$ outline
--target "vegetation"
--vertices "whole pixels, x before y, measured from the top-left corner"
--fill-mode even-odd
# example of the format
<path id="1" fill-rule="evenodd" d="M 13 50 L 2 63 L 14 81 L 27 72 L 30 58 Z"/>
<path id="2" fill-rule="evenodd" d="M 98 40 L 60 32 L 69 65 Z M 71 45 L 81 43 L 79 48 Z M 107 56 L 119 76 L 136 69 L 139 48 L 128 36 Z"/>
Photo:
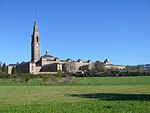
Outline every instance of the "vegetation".
<path id="1" fill-rule="evenodd" d="M 74 75 L 82 77 L 75 77 L 65 74 L 60 71 L 58 71 L 56 75 L 42 75 L 22 74 L 14 67 L 11 75 L 7 74 L 7 69 L 5 63 L 0 65 L 0 89 L 1 93 L 0 98 L 0 113 L 60 113 L 150 113 L 150 76 L 150 72 L 141 72 L 140 69 L 142 67 L 138 66 L 136 68 L 137 71 L 123 71 L 112 69 L 105 69 L 103 63 L 97 61 L 94 65 L 92 69 L 87 71 L 84 74 L 80 73 Z M 68 67 L 75 66 L 69 63 Z M 113 76 L 111 77 L 105 77 L 107 76 Z"/>
<path id="2" fill-rule="evenodd" d="M 17 67 L 13 67 L 12 70 L 12 74 L 20 74 L 20 72 L 18 68 Z"/>
<path id="3" fill-rule="evenodd" d="M 61 77 L 66 75 L 60 70 L 58 70 L 56 76 Z"/>
<path id="4" fill-rule="evenodd" d="M 11 79 L 0 79 L 0 89 L 1 93 L 0 98 L 0 112 L 3 113 L 60 113 L 149 113 L 150 111 L 150 76 L 141 76 L 137 77 L 82 77 L 76 78 L 73 82 L 60 84 L 54 84 L 50 86 L 37 86 L 41 85 L 42 78 L 34 79 L 31 81 L 20 84 L 22 86 L 12 86 L 15 85 L 19 85 Z"/>
<path id="5" fill-rule="evenodd" d="M 97 61 L 97 63 L 96 61 L 94 65 L 91 70 L 91 71 L 96 72 L 104 72 L 105 71 L 105 67 L 103 62 Z"/>
<path id="6" fill-rule="evenodd" d="M 7 72 L 7 67 L 5 63 L 2 65 L 2 72 L 8 73 Z"/>
<path id="7" fill-rule="evenodd" d="M 10 78 L 10 77 L 7 72 L 7 67 L 5 63 L 0 62 L 0 78 Z"/>
<path id="8" fill-rule="evenodd" d="M 54 75 L 50 74 L 42 75 L 44 74 L 35 75 L 27 73 L 20 73 L 20 72 L 17 67 L 13 67 L 12 70 L 12 74 L 8 74 L 7 71 L 7 67 L 5 63 L 2 64 L 0 61 L 0 78 L 7 79 L 11 79 L 17 83 L 18 83 L 18 84 L 32 81 L 32 79 L 36 79 L 40 78 L 42 79 L 42 83 L 40 84 L 48 84 L 55 83 L 59 83 L 63 82 L 61 83 L 72 81 L 72 78 L 68 77 L 70 75 L 68 74 L 61 73 L 63 72 L 60 70 L 58 70 L 57 74 Z M 66 79 L 63 78 L 65 77 Z"/>
<path id="9" fill-rule="evenodd" d="M 2 62 L 0 62 L 0 72 L 2 72 Z"/>
<path id="10" fill-rule="evenodd" d="M 74 76 L 69 82 L 65 82 L 59 83 L 57 81 L 61 80 L 61 78 L 54 76 L 45 75 L 41 78 L 33 78 L 28 81 L 29 82 L 24 82 L 17 78 L 15 79 L 0 79 L 0 86 L 55 86 L 53 85 L 60 86 L 78 86 L 93 85 L 91 86 L 100 85 L 150 85 L 150 76 L 146 76 L 130 77 L 78 77 L 74 78 Z M 43 83 L 47 81 L 48 81 L 49 81 L 49 84 Z M 56 85 L 55 83 L 56 82 Z"/>
<path id="11" fill-rule="evenodd" d="M 106 72 L 102 72 L 90 71 L 83 73 L 78 73 L 74 74 L 74 76 L 79 77 L 110 77 L 125 76 L 150 76 L 150 72 L 136 72 L 122 71 L 116 70 L 110 69 L 112 70 L 107 70 Z"/>
<path id="12" fill-rule="evenodd" d="M 98 61 L 97 61 L 90 70 L 86 70 L 82 69 L 82 68 L 80 69 L 84 71 L 84 73 L 75 73 L 74 76 L 79 77 L 108 77 L 115 76 L 113 77 L 120 76 L 150 76 L 150 70 L 148 69 L 143 69 L 140 65 L 134 66 L 127 66 L 126 69 L 119 69 L 121 70 L 117 69 L 109 69 L 105 68 L 104 64 L 102 62 Z"/>

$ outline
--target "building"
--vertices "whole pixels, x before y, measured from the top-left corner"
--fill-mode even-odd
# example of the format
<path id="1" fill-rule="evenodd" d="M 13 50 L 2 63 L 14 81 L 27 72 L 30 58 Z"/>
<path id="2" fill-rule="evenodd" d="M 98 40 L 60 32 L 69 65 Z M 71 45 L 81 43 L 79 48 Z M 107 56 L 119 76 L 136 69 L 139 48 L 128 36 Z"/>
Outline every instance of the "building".
<path id="1" fill-rule="evenodd" d="M 61 60 L 57 57 L 52 56 L 50 55 L 48 50 L 46 50 L 45 55 L 41 56 L 40 49 L 41 51 L 40 40 L 40 34 L 38 30 L 38 24 L 37 19 L 34 23 L 33 30 L 33 32 L 31 36 L 31 61 L 27 62 L 24 62 L 15 64 L 11 64 L 7 66 L 8 68 L 8 73 L 11 74 L 12 72 L 13 67 L 15 67 L 22 73 L 39 74 L 56 74 L 60 69 L 63 72 L 73 72 L 71 73 L 80 72 L 82 70 L 90 70 L 94 66 L 94 62 L 90 60 L 89 60 L 86 62 L 85 62 L 80 59 L 76 61 L 73 61 L 69 58 L 65 60 Z M 120 65 L 116 65 L 110 64 L 110 63 L 109 59 L 105 59 L 104 63 L 105 67 L 105 68 L 114 69 L 124 69 L 125 67 L 126 66 Z"/>
<path id="2" fill-rule="evenodd" d="M 127 67 L 123 65 L 119 65 L 109 64 L 105 64 L 105 68 L 110 69 L 117 69 L 121 70 L 126 68 Z"/>
<path id="3" fill-rule="evenodd" d="M 11 74 L 12 72 L 13 67 L 15 67 L 22 73 L 40 74 L 56 74 L 58 70 L 72 72 L 77 72 L 81 66 L 89 64 L 93 62 L 90 60 L 86 62 L 84 62 L 80 59 L 76 61 L 72 61 L 69 57 L 67 60 L 61 60 L 58 58 L 50 55 L 48 50 L 46 50 L 45 55 L 41 56 L 40 51 L 41 50 L 40 43 L 40 34 L 38 30 L 38 24 L 37 19 L 34 23 L 32 36 L 31 37 L 31 61 L 27 62 L 23 62 L 19 64 L 12 64 L 8 65 L 8 73 Z M 65 67 L 67 67 L 67 71 L 66 69 Z"/>
<path id="4" fill-rule="evenodd" d="M 109 59 L 105 59 L 104 62 L 104 64 L 110 64 L 110 60 Z"/>

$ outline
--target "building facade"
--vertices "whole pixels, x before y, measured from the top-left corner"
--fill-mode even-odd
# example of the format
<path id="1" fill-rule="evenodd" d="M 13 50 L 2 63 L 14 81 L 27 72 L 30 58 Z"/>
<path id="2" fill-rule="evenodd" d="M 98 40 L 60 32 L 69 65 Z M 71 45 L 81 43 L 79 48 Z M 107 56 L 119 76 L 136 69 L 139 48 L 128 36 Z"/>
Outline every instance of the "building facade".
<path id="1" fill-rule="evenodd" d="M 23 62 L 19 64 L 12 64 L 8 65 L 8 73 L 11 74 L 12 72 L 12 68 L 15 67 L 22 73 L 40 74 L 56 74 L 58 70 L 65 71 L 66 71 L 64 67 L 68 64 L 72 65 L 77 69 L 72 70 L 72 72 L 78 71 L 81 66 L 86 65 L 92 63 L 92 61 L 90 62 L 84 62 L 80 59 L 76 61 L 72 61 L 72 60 L 68 58 L 67 60 L 61 60 L 58 58 L 50 55 L 48 50 L 47 49 L 45 55 L 41 56 L 40 51 L 41 47 L 40 46 L 40 34 L 38 30 L 38 24 L 37 19 L 34 23 L 33 30 L 33 32 L 31 36 L 31 61 L 27 62 Z"/>
<path id="2" fill-rule="evenodd" d="M 79 69 L 82 67 L 87 67 L 85 68 L 91 69 L 94 64 L 95 63 L 90 60 L 89 60 L 86 62 L 85 62 L 80 59 L 76 61 L 73 61 L 69 58 L 65 60 L 61 60 L 58 58 L 50 55 L 48 50 L 46 50 L 45 55 L 41 56 L 40 52 L 41 48 L 40 43 L 40 34 L 38 30 L 38 24 L 37 19 L 34 23 L 33 30 L 33 32 L 31 36 L 31 61 L 27 62 L 24 62 L 16 64 L 12 64 L 8 65 L 8 73 L 11 74 L 12 72 L 13 67 L 15 67 L 22 73 L 40 74 L 56 74 L 58 70 L 62 71 L 63 72 L 70 72 L 74 73 L 80 71 Z M 122 67 L 115 65 L 110 65 L 110 62 L 107 58 L 104 62 L 106 68 L 124 68 L 122 65 Z"/>

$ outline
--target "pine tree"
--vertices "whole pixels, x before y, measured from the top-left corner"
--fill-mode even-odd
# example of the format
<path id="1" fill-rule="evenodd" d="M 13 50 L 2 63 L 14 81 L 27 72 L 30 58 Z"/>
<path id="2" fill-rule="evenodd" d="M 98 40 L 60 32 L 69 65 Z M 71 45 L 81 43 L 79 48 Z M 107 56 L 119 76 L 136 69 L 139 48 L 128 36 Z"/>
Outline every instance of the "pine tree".
<path id="1" fill-rule="evenodd" d="M 5 63 L 4 63 L 2 67 L 2 72 L 6 72 L 7 74 L 7 67 Z"/>

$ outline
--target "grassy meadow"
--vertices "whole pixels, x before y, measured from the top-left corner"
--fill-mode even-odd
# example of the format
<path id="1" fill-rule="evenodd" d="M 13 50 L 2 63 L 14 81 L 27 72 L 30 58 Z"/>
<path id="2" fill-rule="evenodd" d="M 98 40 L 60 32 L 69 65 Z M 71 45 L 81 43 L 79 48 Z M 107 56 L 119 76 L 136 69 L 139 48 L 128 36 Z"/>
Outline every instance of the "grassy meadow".
<path id="1" fill-rule="evenodd" d="M 5 79 L 0 79 L 0 113 L 150 113 L 150 76 L 140 76 L 138 77 L 87 77 L 83 78 L 81 77 L 75 78 L 74 82 L 60 84 L 56 84 L 42 85 L 42 79 L 33 79 L 26 83 L 18 83 L 17 80 Z"/>

